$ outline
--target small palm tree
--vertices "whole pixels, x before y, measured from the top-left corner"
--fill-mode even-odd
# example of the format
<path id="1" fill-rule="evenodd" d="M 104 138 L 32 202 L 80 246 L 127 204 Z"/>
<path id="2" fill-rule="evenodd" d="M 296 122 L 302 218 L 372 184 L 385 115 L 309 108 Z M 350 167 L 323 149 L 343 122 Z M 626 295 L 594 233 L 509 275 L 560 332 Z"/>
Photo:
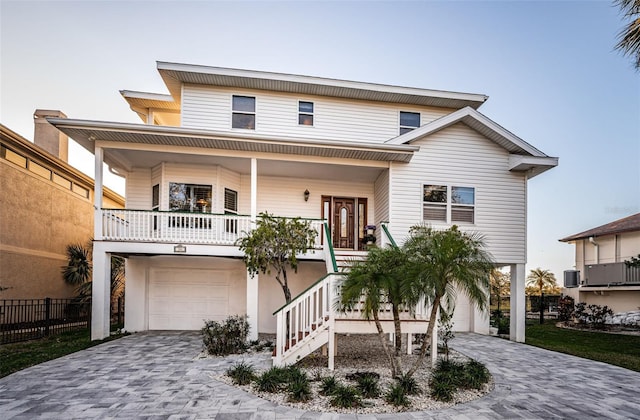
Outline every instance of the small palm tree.
<path id="1" fill-rule="evenodd" d="M 341 286 L 338 310 L 347 311 L 361 304 L 361 310 L 364 317 L 369 320 L 373 319 L 384 352 L 390 363 L 392 376 L 397 377 L 403 374 L 400 360 L 402 340 L 400 317 L 400 311 L 406 306 L 407 300 L 403 292 L 403 284 L 407 278 L 404 274 L 406 263 L 406 254 L 400 249 L 396 247 L 389 248 L 374 248 L 370 250 L 366 260 L 353 262 Z M 394 321 L 395 337 L 395 343 L 393 355 L 386 340 L 379 317 L 379 313 L 387 305 L 391 306 Z"/>
<path id="2" fill-rule="evenodd" d="M 621 8 L 624 17 L 630 19 L 630 20 L 620 32 L 618 36 L 619 40 L 615 47 L 616 49 L 621 50 L 624 54 L 632 57 L 636 69 L 640 71 L 640 0 L 615 0 L 614 4 Z"/>
<path id="3" fill-rule="evenodd" d="M 67 265 L 62 268 L 62 273 L 64 281 L 68 284 L 75 286 L 79 286 L 86 282 L 90 279 L 92 266 L 89 256 L 89 249 L 79 244 L 71 244 L 66 247 L 66 252 L 68 259 Z"/>
<path id="4" fill-rule="evenodd" d="M 486 310 L 488 303 L 489 276 L 494 264 L 491 255 L 485 250 L 484 239 L 480 234 L 461 232 L 456 225 L 447 230 L 435 230 L 428 226 L 420 225 L 411 228 L 409 239 L 405 242 L 404 249 L 408 253 L 409 269 L 409 278 L 414 279 L 409 285 L 414 289 L 405 293 L 413 300 L 419 298 L 431 305 L 431 312 L 425 337 L 420 349 L 420 355 L 414 366 L 408 371 L 407 375 L 413 375 L 422 364 L 436 324 L 438 310 L 450 313 L 454 309 L 457 290 L 468 296 L 471 306 L 475 306 L 482 310 Z"/>

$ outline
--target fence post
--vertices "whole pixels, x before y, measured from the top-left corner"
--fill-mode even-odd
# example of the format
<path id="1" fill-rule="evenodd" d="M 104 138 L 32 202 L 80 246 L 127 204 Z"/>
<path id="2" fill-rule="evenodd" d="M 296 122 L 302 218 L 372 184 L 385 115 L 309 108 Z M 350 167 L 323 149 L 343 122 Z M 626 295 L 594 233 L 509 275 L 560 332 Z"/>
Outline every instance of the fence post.
<path id="1" fill-rule="evenodd" d="M 46 299 L 45 297 L 45 336 L 49 336 L 50 331 L 51 315 L 51 298 L 47 297 Z"/>

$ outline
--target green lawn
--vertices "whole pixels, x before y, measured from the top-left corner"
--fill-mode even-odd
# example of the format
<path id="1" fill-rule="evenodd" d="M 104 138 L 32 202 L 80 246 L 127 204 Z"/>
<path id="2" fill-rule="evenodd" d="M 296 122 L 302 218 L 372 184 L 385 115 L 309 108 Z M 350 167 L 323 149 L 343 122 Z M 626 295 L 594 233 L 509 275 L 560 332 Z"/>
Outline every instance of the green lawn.
<path id="1" fill-rule="evenodd" d="M 5 344 L 0 346 L 0 378 L 34 365 L 66 355 L 119 337 L 122 335 L 116 335 L 101 341 L 91 341 L 89 331 L 85 329 L 61 334 L 42 339 L 19 343 Z"/>
<path id="2" fill-rule="evenodd" d="M 601 333 L 586 331 L 577 331 L 555 327 L 555 321 L 547 321 L 544 325 L 527 323 L 526 334 L 526 343 L 534 346 L 603 362 L 640 372 L 640 336 Z"/>

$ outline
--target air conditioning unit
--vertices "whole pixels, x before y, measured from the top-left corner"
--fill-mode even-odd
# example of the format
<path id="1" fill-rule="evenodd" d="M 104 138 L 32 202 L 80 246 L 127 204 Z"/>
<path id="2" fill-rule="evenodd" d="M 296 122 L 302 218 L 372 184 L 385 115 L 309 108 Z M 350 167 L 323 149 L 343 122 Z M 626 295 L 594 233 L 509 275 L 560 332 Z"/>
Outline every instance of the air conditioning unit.
<path id="1" fill-rule="evenodd" d="M 569 288 L 578 287 L 580 284 L 580 271 L 576 270 L 565 270 L 564 273 L 564 286 L 565 288 Z"/>

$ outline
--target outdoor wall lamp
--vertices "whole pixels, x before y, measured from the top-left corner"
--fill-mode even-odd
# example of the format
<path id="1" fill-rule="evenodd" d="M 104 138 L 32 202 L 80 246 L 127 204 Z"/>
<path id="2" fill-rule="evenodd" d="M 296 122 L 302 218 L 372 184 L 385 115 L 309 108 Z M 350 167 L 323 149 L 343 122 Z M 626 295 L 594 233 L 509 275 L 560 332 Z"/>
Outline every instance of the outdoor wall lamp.
<path id="1" fill-rule="evenodd" d="M 308 189 L 307 188 L 304 192 L 304 200 L 307 201 L 309 200 L 310 193 Z"/>

